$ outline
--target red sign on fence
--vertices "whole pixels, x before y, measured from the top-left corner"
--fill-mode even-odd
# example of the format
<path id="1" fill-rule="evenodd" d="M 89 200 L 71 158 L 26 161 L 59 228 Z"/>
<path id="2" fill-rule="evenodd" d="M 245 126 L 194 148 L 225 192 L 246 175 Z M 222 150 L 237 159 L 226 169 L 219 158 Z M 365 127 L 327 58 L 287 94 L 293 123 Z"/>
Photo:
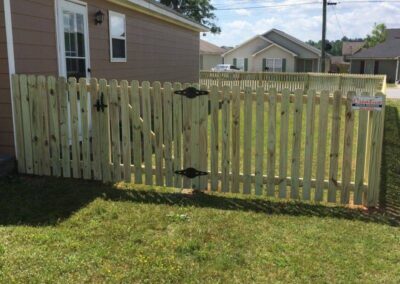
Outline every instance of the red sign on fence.
<path id="1" fill-rule="evenodd" d="M 352 98 L 352 109 L 355 110 L 377 111 L 381 111 L 383 107 L 383 97 L 373 97 L 357 96 Z"/>

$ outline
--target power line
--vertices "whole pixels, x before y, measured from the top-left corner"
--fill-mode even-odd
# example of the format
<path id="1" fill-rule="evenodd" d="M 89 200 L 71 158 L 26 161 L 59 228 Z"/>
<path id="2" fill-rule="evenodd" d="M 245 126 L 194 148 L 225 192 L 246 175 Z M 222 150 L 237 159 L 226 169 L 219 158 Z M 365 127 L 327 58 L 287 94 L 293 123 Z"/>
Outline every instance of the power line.
<path id="1" fill-rule="evenodd" d="M 345 35 L 340 22 L 337 14 L 336 7 L 337 6 L 333 6 L 333 10 L 335 15 L 338 26 L 343 36 L 344 38 L 345 36 Z"/>

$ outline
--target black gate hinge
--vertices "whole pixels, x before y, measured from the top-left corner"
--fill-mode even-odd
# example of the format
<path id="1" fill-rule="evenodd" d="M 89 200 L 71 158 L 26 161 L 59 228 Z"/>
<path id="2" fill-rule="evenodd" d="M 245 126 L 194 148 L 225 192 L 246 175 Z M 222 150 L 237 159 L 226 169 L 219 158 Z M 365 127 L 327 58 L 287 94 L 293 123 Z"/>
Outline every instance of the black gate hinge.
<path id="1" fill-rule="evenodd" d="M 107 109 L 107 105 L 105 104 L 104 103 L 104 93 L 101 93 L 99 100 L 98 98 L 95 105 L 93 106 L 96 107 L 97 111 L 100 112 L 100 109 L 103 113 L 106 107 Z"/>
<path id="2" fill-rule="evenodd" d="M 191 167 L 188 168 L 183 170 L 177 171 L 175 171 L 176 174 L 185 176 L 190 179 L 191 179 L 195 178 L 199 176 L 204 176 L 209 174 L 207 172 L 203 172 Z"/>
<path id="3" fill-rule="evenodd" d="M 207 95 L 210 93 L 207 91 L 201 90 L 197 90 L 197 89 L 193 87 L 189 87 L 183 90 L 178 90 L 173 93 L 181 95 L 188 97 L 186 98 L 192 99 L 202 95 Z"/>

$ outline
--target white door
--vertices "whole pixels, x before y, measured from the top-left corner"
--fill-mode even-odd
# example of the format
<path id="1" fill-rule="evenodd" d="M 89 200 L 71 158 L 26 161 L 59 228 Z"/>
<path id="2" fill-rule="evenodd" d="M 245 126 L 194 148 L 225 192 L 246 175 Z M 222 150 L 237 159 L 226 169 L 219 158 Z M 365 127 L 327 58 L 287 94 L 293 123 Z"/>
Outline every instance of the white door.
<path id="1" fill-rule="evenodd" d="M 88 19 L 87 6 L 83 3 L 74 1 L 58 0 L 58 30 L 59 65 L 59 71 L 61 76 L 69 77 L 82 78 L 89 78 L 90 74 L 90 63 L 88 39 L 89 39 L 88 30 Z"/>

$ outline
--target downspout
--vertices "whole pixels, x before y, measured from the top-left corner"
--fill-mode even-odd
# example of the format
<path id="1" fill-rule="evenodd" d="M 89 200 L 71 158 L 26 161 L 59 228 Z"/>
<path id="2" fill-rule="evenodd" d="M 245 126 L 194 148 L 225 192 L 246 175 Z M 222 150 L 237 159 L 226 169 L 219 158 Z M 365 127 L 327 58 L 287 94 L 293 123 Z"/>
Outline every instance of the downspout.
<path id="1" fill-rule="evenodd" d="M 400 79 L 399 73 L 400 69 L 400 57 L 397 58 L 396 73 L 396 77 L 395 82 L 399 81 Z"/>
<path id="2" fill-rule="evenodd" d="M 5 29 L 6 31 L 7 53 L 9 71 L 10 89 L 11 103 L 12 109 L 13 127 L 14 145 L 15 153 L 16 157 L 18 152 L 17 145 L 16 136 L 15 115 L 15 111 L 13 99 L 12 94 L 13 89 L 11 77 L 15 72 L 15 63 L 14 50 L 13 39 L 12 20 L 12 16 L 11 9 L 10 0 L 3 0 L 4 6 Z"/>

